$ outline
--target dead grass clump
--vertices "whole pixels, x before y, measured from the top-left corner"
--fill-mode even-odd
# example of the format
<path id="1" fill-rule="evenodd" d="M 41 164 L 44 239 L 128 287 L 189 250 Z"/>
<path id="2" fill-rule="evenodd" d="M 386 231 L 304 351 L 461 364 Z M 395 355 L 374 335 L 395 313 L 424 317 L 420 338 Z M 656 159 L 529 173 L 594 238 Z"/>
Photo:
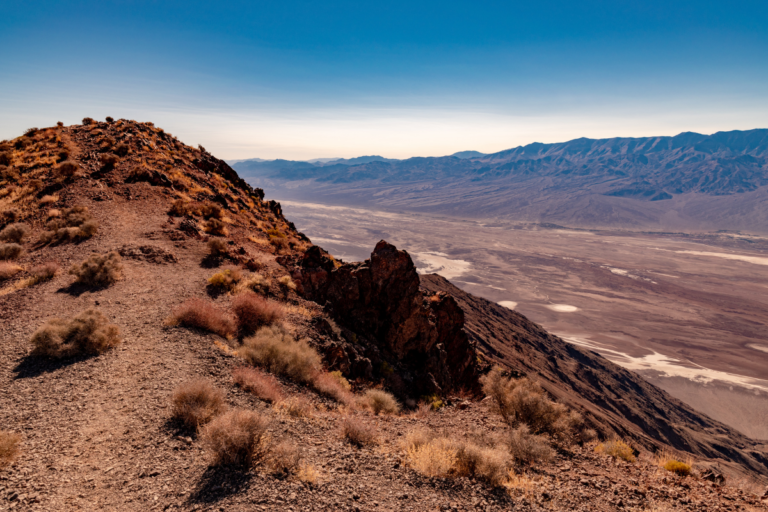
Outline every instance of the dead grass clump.
<path id="1" fill-rule="evenodd" d="M 693 464 L 693 459 L 690 457 L 682 457 L 667 450 L 662 450 L 655 455 L 657 465 L 668 471 L 672 472 L 684 477 L 690 474 Z"/>
<path id="2" fill-rule="evenodd" d="M 378 389 L 367 389 L 363 396 L 363 402 L 377 415 L 381 413 L 392 414 L 397 414 L 400 410 L 400 405 L 393 395 L 385 391 Z"/>
<path id="3" fill-rule="evenodd" d="M 272 403 L 276 403 L 285 398 L 280 384 L 275 377 L 253 368 L 243 367 L 239 367 L 234 369 L 232 373 L 234 382 L 244 390 L 254 394 L 261 399 Z"/>
<path id="4" fill-rule="evenodd" d="M 242 279 L 242 274 L 238 268 L 226 268 L 216 273 L 208 279 L 208 284 L 212 287 L 224 291 L 233 291 L 237 285 Z"/>
<path id="5" fill-rule="evenodd" d="M 32 354 L 56 358 L 63 358 L 81 354 L 99 354 L 115 346 L 120 343 L 119 330 L 117 326 L 109 323 L 107 317 L 97 310 L 89 309 L 68 320 L 55 318 L 49 320 L 32 335 L 31 342 L 34 347 Z"/>
<path id="6" fill-rule="evenodd" d="M 63 178 L 68 178 L 74 176 L 79 171 L 80 167 L 76 162 L 69 160 L 65 160 L 59 164 L 54 168 L 54 172 L 56 176 Z"/>
<path id="7" fill-rule="evenodd" d="M 30 271 L 32 275 L 33 284 L 44 282 L 53 279 L 60 268 L 58 263 L 51 261 L 33 267 Z"/>
<path id="8" fill-rule="evenodd" d="M 483 480 L 496 487 L 501 486 L 505 483 L 511 464 L 510 456 L 505 450 L 494 447 L 481 446 L 468 442 L 460 442 L 457 447 L 455 458 L 455 475 Z"/>
<path id="9" fill-rule="evenodd" d="M 579 414 L 569 411 L 567 407 L 549 399 L 539 384 L 526 378 L 516 379 L 502 377 L 501 370 L 495 369 L 481 379 L 484 392 L 491 397 L 493 406 L 501 415 L 505 422 L 513 428 L 523 425 L 527 425 L 533 434 L 548 434 L 557 440 L 564 441 L 577 437 L 578 433 L 585 428 L 583 420 Z"/>
<path id="10" fill-rule="evenodd" d="M 207 220 L 204 224 L 204 231 L 212 235 L 217 236 L 227 236 L 229 233 L 225 223 L 215 218 L 212 218 Z"/>
<path id="11" fill-rule="evenodd" d="M 375 429 L 372 425 L 357 417 L 349 416 L 343 419 L 342 428 L 342 436 L 354 445 L 360 447 L 374 445 L 378 443 L 378 437 Z"/>
<path id="12" fill-rule="evenodd" d="M 271 286 L 271 281 L 260 274 L 253 274 L 243 280 L 238 288 L 240 291 L 251 290 L 254 292 L 265 295 L 269 293 Z"/>
<path id="13" fill-rule="evenodd" d="M 317 352 L 304 340 L 296 340 L 279 325 L 264 326 L 257 330 L 254 335 L 243 340 L 243 344 L 239 351 L 240 355 L 252 364 L 261 366 L 273 373 L 287 377 L 295 381 L 305 383 L 311 382 L 321 364 L 321 359 Z"/>
<path id="14" fill-rule="evenodd" d="M 76 276 L 75 284 L 76 283 L 91 287 L 106 287 L 118 281 L 122 274 L 123 265 L 121 256 L 118 252 L 113 251 L 102 255 L 93 254 L 87 259 L 78 265 L 77 263 L 70 268 L 69 273 Z"/>
<path id="15" fill-rule="evenodd" d="M 212 302 L 197 298 L 192 298 L 183 303 L 173 311 L 171 317 L 166 321 L 168 325 L 175 325 L 201 329 L 221 335 L 219 336 L 227 337 L 235 332 L 235 327 L 233 319 L 223 311 L 215 306 Z"/>
<path id="16" fill-rule="evenodd" d="M 87 207 L 81 206 L 76 206 L 65 210 L 55 217 L 50 214 L 53 210 L 49 212 L 49 217 L 51 217 L 46 226 L 46 231 L 40 235 L 40 243 L 46 244 L 51 243 L 59 244 L 92 237 L 98 231 L 98 222 L 93 219 Z"/>
<path id="17" fill-rule="evenodd" d="M 0 233 L 0 240 L 17 244 L 21 244 L 29 232 L 29 225 L 22 223 L 14 223 L 5 227 Z"/>
<path id="18" fill-rule="evenodd" d="M 40 205 L 46 205 L 54 203 L 58 201 L 60 197 L 53 195 L 45 195 L 39 201 Z"/>
<path id="19" fill-rule="evenodd" d="M 169 215 L 177 217 L 181 217 L 191 213 L 191 202 L 181 198 L 173 201 L 168 213 Z"/>
<path id="20" fill-rule="evenodd" d="M 297 446 L 291 442 L 283 440 L 279 442 L 270 448 L 266 459 L 267 465 L 273 474 L 279 477 L 286 477 L 298 472 L 302 458 L 301 453 Z"/>
<path id="21" fill-rule="evenodd" d="M 99 158 L 103 168 L 107 169 L 111 169 L 115 167 L 119 161 L 119 157 L 117 155 L 110 153 L 103 153 Z"/>
<path id="22" fill-rule="evenodd" d="M 520 494 L 528 498 L 533 497 L 540 486 L 540 482 L 531 477 L 525 473 L 518 474 L 511 468 L 508 473 L 506 481 L 504 484 L 510 494 Z"/>
<path id="23" fill-rule="evenodd" d="M 20 266 L 3 261 L 0 261 L 0 281 L 7 280 L 11 278 L 23 269 Z"/>
<path id="24" fill-rule="evenodd" d="M 218 219 L 220 220 L 224 218 L 224 212 L 221 206 L 217 204 L 209 202 L 207 202 L 198 206 L 198 211 L 201 216 L 205 219 Z"/>
<path id="25" fill-rule="evenodd" d="M 442 437 L 436 438 L 431 438 L 420 433 L 417 438 L 411 437 L 410 444 L 406 445 L 405 453 L 408 464 L 412 469 L 425 476 L 432 477 L 447 477 L 454 469 L 456 462 L 457 449 L 454 443 L 448 439 Z"/>
<path id="26" fill-rule="evenodd" d="M 279 303 L 269 300 L 250 291 L 237 295 L 232 301 L 232 309 L 236 317 L 237 321 L 238 330 L 241 336 L 246 336 L 252 334 L 260 327 L 273 324 L 282 318 L 285 314 L 283 308 Z"/>
<path id="27" fill-rule="evenodd" d="M 85 125 L 91 125 L 96 123 L 96 121 L 94 119 L 89 117 L 85 117 L 84 119 L 83 117 L 82 124 Z"/>
<path id="28" fill-rule="evenodd" d="M 311 417 L 314 410 L 315 409 L 313 405 L 309 400 L 302 396 L 295 395 L 280 401 L 276 405 L 279 412 L 288 416 L 296 418 L 303 417 Z"/>
<path id="29" fill-rule="evenodd" d="M 224 393 L 218 389 L 207 379 L 196 379 L 179 385 L 175 388 L 172 398 L 172 417 L 190 429 L 195 429 L 210 422 L 214 417 L 224 412 L 226 406 Z"/>
<path id="30" fill-rule="evenodd" d="M 551 460 L 554 454 L 548 440 L 545 436 L 532 434 L 527 425 L 521 425 L 511 431 L 508 440 L 508 444 L 509 452 L 517 463 L 530 465 L 539 462 L 545 462 Z"/>
<path id="31" fill-rule="evenodd" d="M 215 418 L 202 431 L 202 444 L 211 457 L 213 465 L 222 465 L 229 464 L 243 466 L 249 466 L 259 453 L 262 443 L 267 433 L 267 421 L 261 416 L 255 412 L 239 409 L 233 409 Z"/>
<path id="32" fill-rule="evenodd" d="M 12 463 L 19 452 L 19 448 L 21 437 L 17 434 L 12 432 L 0 430 L 0 469 L 4 468 Z"/>
<path id="33" fill-rule="evenodd" d="M 687 463 L 675 460 L 670 460 L 663 466 L 665 470 L 672 472 L 680 476 L 685 477 L 690 475 L 691 469 L 691 465 L 687 464 Z"/>
<path id="34" fill-rule="evenodd" d="M 227 256 L 229 253 L 228 244 L 222 240 L 217 238 L 211 238 L 207 243 L 210 255 L 214 257 L 218 257 Z"/>
<path id="35" fill-rule="evenodd" d="M 319 473 L 314 465 L 304 462 L 299 464 L 298 472 L 297 470 L 296 474 L 296 478 L 300 481 L 309 484 L 316 484 L 319 479 Z"/>
<path id="36" fill-rule="evenodd" d="M 290 290 L 295 290 L 296 286 L 294 282 L 290 276 L 286 275 L 279 278 L 278 282 L 283 290 L 287 293 Z"/>
<path id="37" fill-rule="evenodd" d="M 330 398 L 340 403 L 349 404 L 353 402 L 353 396 L 350 391 L 351 387 L 348 381 L 342 376 L 340 372 L 330 372 L 332 373 L 319 372 L 314 378 L 312 382 L 312 387 L 320 394 Z"/>
<path id="38" fill-rule="evenodd" d="M 19 258 L 22 254 L 23 250 L 22 246 L 16 243 L 2 243 L 0 246 L 0 260 L 14 260 Z"/>
<path id="39" fill-rule="evenodd" d="M 616 440 L 608 441 L 599 444 L 595 447 L 595 451 L 599 453 L 603 453 L 612 457 L 615 459 L 621 459 L 627 462 L 634 462 L 636 459 L 633 448 L 629 444 L 622 440 Z"/>

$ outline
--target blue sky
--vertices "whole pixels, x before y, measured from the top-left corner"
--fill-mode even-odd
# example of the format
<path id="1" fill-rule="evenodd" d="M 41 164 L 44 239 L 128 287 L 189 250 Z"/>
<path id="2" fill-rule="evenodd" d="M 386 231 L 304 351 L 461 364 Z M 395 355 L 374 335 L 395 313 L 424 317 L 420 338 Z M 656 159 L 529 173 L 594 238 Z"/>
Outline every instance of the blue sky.
<path id="1" fill-rule="evenodd" d="M 4 4 L 0 31 L 0 139 L 16 136 L 28 127 L 77 122 L 83 117 L 121 117 L 153 121 L 189 143 L 201 143 L 221 158 L 279 158 L 348 157 L 370 154 L 397 157 L 437 155 L 470 149 L 490 152 L 536 141 L 553 142 L 579 137 L 670 135 L 689 130 L 703 132 L 768 127 L 768 4 L 764 0 L 735 2 L 692 1 L 386 2 L 178 2 L 107 0 L 99 2 L 16 2 Z"/>

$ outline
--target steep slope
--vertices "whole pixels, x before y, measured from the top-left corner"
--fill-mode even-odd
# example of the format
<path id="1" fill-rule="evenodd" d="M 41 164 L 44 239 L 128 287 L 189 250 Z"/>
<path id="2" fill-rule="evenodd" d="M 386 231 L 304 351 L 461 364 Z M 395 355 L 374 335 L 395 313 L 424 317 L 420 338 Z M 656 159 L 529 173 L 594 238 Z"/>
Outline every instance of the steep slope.
<path id="1" fill-rule="evenodd" d="M 462 159 L 455 157 L 421 158 L 356 165 L 331 165 L 323 167 L 281 161 L 242 163 L 234 165 L 250 182 L 267 185 L 284 198 L 339 204 L 372 205 L 379 207 L 487 218 L 502 217 L 523 221 L 552 222 L 581 227 L 609 227 L 669 229 L 741 229 L 764 232 L 768 213 L 765 206 L 768 181 L 768 129 L 720 132 L 710 135 L 683 133 L 673 137 L 620 138 L 594 140 L 584 138 L 556 144 L 536 143 L 488 155 Z M 310 182 L 312 196 L 305 193 Z"/>
<path id="2" fill-rule="evenodd" d="M 468 335 L 488 361 L 524 375 L 535 376 L 550 393 L 567 403 L 576 405 L 594 419 L 596 427 L 606 434 L 617 434 L 635 439 L 650 449 L 656 450 L 666 445 L 710 459 L 732 461 L 768 476 L 768 454 L 762 444 L 746 437 L 735 430 L 700 413 L 633 373 L 624 369 L 595 353 L 565 342 L 550 334 L 517 312 L 465 292 L 437 274 L 422 276 L 421 286 L 431 293 L 444 292 L 454 297 L 464 312 Z"/>

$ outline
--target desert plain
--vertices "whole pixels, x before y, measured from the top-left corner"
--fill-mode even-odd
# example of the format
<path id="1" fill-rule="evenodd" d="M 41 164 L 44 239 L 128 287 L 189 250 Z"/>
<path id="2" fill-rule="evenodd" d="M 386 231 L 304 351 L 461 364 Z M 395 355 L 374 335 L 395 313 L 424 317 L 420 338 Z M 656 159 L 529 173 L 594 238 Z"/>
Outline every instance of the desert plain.
<path id="1" fill-rule="evenodd" d="M 285 214 L 315 243 L 344 261 L 360 261 L 368 257 L 374 245 L 382 238 L 411 253 L 421 273 L 439 273 L 466 291 L 514 309 L 569 342 L 584 346 L 623 366 L 634 371 L 690 405 L 756 439 L 768 439 L 768 237 L 735 232 L 679 233 L 570 229 L 550 224 L 518 223 L 505 220 L 468 219 L 283 200 Z"/>

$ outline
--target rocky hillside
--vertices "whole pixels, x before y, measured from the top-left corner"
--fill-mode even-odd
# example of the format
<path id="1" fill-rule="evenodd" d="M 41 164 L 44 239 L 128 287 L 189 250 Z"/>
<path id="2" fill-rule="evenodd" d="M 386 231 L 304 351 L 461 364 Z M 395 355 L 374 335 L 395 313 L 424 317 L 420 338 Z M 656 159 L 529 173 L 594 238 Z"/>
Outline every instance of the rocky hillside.
<path id="1" fill-rule="evenodd" d="M 552 372 L 535 375 L 555 397 L 590 414 L 587 424 L 532 383 L 491 372 L 499 386 L 492 388 L 478 380 L 491 367 L 478 355 L 477 314 L 444 290 L 422 290 L 409 255 L 382 241 L 362 264 L 343 264 L 314 245 L 283 217 L 280 206 L 240 179 L 230 167 L 201 148 L 191 148 L 152 124 L 125 120 L 98 122 L 85 118 L 82 125 L 29 130 L 24 136 L 0 143 L 0 387 L 0 510 L 551 510 L 684 507 L 691 510 L 761 508 L 762 487 L 707 471 L 706 460 L 672 452 L 654 454 L 639 442 L 642 418 L 620 418 L 617 405 L 601 416 L 594 394 L 579 401 L 576 391 L 593 389 L 587 385 L 551 386 Z M 561 350 L 553 338 L 523 323 L 541 342 L 529 350 L 531 368 L 545 368 L 538 351 L 552 353 Z M 640 453 L 614 439 L 591 440 L 590 423 L 604 432 L 623 433 Z M 518 369 L 522 360 L 502 351 L 505 340 L 496 334 L 499 362 Z M 520 396 L 547 414 L 510 417 L 524 410 L 512 398 Z M 675 433 L 698 420 L 678 414 Z M 758 475 L 759 471 L 735 453 L 729 458 Z M 723 439 L 722 445 L 740 448 L 741 438 Z M 585 372 L 563 373 L 568 378 L 590 378 Z"/>
<path id="2" fill-rule="evenodd" d="M 283 197 L 339 204 L 368 205 L 379 207 L 486 218 L 505 217 L 521 221 L 550 222 L 582 227 L 601 227 L 701 229 L 743 229 L 763 233 L 767 217 L 764 198 L 768 181 L 768 129 L 722 132 L 711 135 L 683 133 L 673 137 L 590 139 L 583 138 L 556 144 L 535 143 L 492 154 L 463 159 L 457 157 L 417 158 L 395 161 L 376 161 L 360 164 L 315 165 L 304 162 L 270 161 L 241 161 L 234 167 L 251 182 L 268 184 Z M 310 182 L 313 200 L 302 191 Z"/>

